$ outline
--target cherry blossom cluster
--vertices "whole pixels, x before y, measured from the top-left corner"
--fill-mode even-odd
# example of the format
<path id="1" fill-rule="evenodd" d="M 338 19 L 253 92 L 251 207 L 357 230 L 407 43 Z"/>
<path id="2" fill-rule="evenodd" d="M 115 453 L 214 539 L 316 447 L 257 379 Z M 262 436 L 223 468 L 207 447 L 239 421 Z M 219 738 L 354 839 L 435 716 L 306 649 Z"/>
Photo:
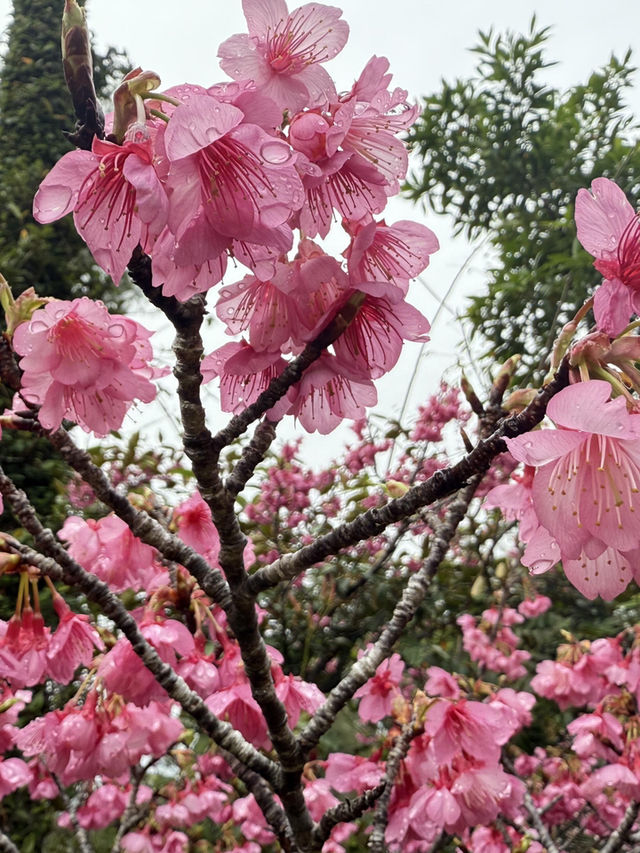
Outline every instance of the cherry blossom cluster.
<path id="1" fill-rule="evenodd" d="M 576 232 L 606 280 L 557 339 L 551 379 L 540 393 L 524 389 L 503 400 L 514 366 L 502 368 L 483 405 L 464 378 L 461 385 L 477 424 L 455 387 L 444 384 L 420 408 L 414 425 L 366 423 L 364 409 L 377 401 L 374 382 L 395 366 L 405 341 L 427 341 L 430 323 L 407 299 L 410 281 L 423 272 L 439 244 L 428 227 L 380 218 L 407 173 L 407 152 L 400 137 L 417 115 L 404 90 L 392 86 L 387 60 L 374 55 L 348 90 L 339 90 L 324 66 L 347 44 L 348 28 L 339 9 L 313 2 L 289 12 L 283 0 L 242 0 L 248 31 L 225 40 L 217 52 L 227 80 L 206 87 L 188 82 L 164 91 L 156 73 L 135 68 L 119 85 L 105 130 L 64 156 L 44 179 L 34 200 L 34 216 L 45 224 L 71 213 L 97 264 L 118 284 L 128 267 L 145 292 L 173 323 L 181 415 L 196 488 L 165 506 L 152 494 L 153 467 L 101 468 L 60 427 L 66 419 L 101 437 L 120 427 L 133 401 L 149 403 L 156 392 L 149 331 L 84 297 L 68 301 L 10 297 L 0 284 L 8 324 L 1 357 L 18 355 L 21 386 L 1 425 L 44 435 L 91 487 L 73 487 L 74 501 L 88 516 L 69 515 L 55 536 L 0 468 L 1 486 L 24 530 L 0 541 L 0 570 L 19 584 L 14 615 L 0 625 L 0 799 L 25 786 L 33 799 L 68 798 L 58 824 L 77 835 L 119 824 L 117 845 L 130 853 L 184 853 L 213 821 L 216 850 L 256 853 L 274 846 L 339 853 L 359 845 L 419 853 L 452 847 L 472 853 L 566 849 L 577 832 L 591 848 L 626 821 L 630 845 L 640 841 L 637 819 L 640 796 L 640 632 L 635 628 L 587 643 L 566 635 L 555 660 L 542 660 L 519 636 L 552 605 L 544 595 L 515 596 L 513 576 L 501 571 L 501 523 L 473 495 L 517 522 L 524 565 L 537 575 L 560 561 L 569 580 L 588 598 L 612 599 L 640 574 L 640 531 L 635 519 L 640 491 L 640 349 L 631 318 L 640 311 L 640 225 L 621 189 L 604 177 L 576 197 Z M 267 457 L 278 421 L 287 414 L 321 434 L 353 419 L 356 439 L 338 461 L 319 473 L 304 466 L 297 441 L 271 457 L 253 494 L 243 489 Z M 453 613 L 440 594 L 450 569 L 452 577 L 478 576 L 493 591 L 488 603 L 473 589 L 459 591 L 473 612 Z M 197 388 L 215 378 L 222 410 L 237 416 L 212 437 Z M 65 0 L 64 50 L 89 46 L 80 8 Z M 201 333 L 207 298 L 218 327 L 232 340 L 202 355 Z M 541 741 L 539 720 L 551 702 L 573 719 L 552 718 L 561 746 Z M 352 736 L 349 756 L 323 738 L 341 713 Z M 421 605 L 434 605 L 416 642 L 402 643 Z M 52 701 L 47 712 L 33 718 L 27 703 L 43 684 Z M 455 426 L 466 425 L 459 436 L 467 454 L 456 464 L 445 461 Z M 440 668 L 451 634 L 465 673 Z M 63 581 L 85 593 L 69 606 L 60 594 Z M 597 330 L 574 342 L 591 306 Z M 431 660 L 407 663 L 423 641 L 434 651 Z M 330 232 L 342 244 L 340 260 L 324 250 Z M 264 414 L 251 439 L 231 447 Z M 552 427 L 533 430 L 546 412 Z"/>
<path id="2" fill-rule="evenodd" d="M 487 496 L 487 506 L 500 506 L 509 517 L 519 519 L 519 537 L 526 545 L 522 562 L 535 573 L 544 572 L 561 560 L 567 578 L 588 598 L 602 597 L 609 601 L 624 590 L 632 578 L 639 580 L 637 555 L 640 544 L 640 533 L 635 518 L 640 482 L 640 415 L 628 409 L 626 396 L 611 398 L 612 386 L 604 380 L 589 380 L 566 387 L 550 403 L 546 413 L 556 426 L 555 430 L 545 429 L 506 441 L 512 455 L 527 466 L 524 475 L 512 485 L 498 486 Z"/>
<path id="3" fill-rule="evenodd" d="M 226 40 L 219 48 L 220 65 L 233 80 L 205 87 L 189 83 L 159 93 L 160 80 L 153 72 L 132 71 L 117 91 L 107 139 L 94 138 L 92 149 L 68 152 L 44 179 L 34 201 L 34 217 L 45 224 L 72 212 L 77 229 L 99 264 L 118 284 L 137 245 L 152 257 L 153 284 L 181 301 L 219 285 L 215 312 L 234 340 L 208 354 L 201 365 L 204 381 L 219 378 L 221 404 L 224 411 L 239 412 L 254 400 L 346 304 L 359 308 L 353 322 L 269 414 L 274 420 L 292 413 L 307 431 L 329 432 L 344 418 L 358 418 L 377 400 L 373 382 L 396 365 L 404 340 L 427 341 L 430 323 L 405 300 L 410 280 L 422 272 L 439 243 L 429 228 L 405 220 L 391 225 L 378 218 L 407 173 L 407 150 L 398 135 L 412 124 L 418 109 L 406 104 L 407 92 L 392 86 L 386 58 L 373 57 L 350 89 L 340 95 L 323 64 L 343 50 L 349 31 L 337 8 L 312 3 L 289 13 L 283 0 L 243 2 L 249 32 Z M 133 383 L 130 371 L 105 403 L 94 367 L 105 364 L 110 354 L 99 352 L 97 336 L 108 325 L 114 338 L 117 321 L 104 319 L 90 327 L 89 307 L 42 308 L 16 338 L 27 376 L 24 392 L 29 401 L 43 405 L 42 424 L 57 426 L 65 416 L 101 434 L 120 425 L 128 401 L 149 399 L 149 389 Z M 345 265 L 329 255 L 312 238 L 325 238 L 336 220 L 346 234 Z M 248 267 L 250 274 L 233 284 L 225 280 L 229 258 Z M 88 354 L 82 377 L 69 368 L 65 350 Z M 128 326 L 127 344 L 145 340 L 143 330 Z M 64 322 L 64 332 L 50 328 L 53 318 Z M 135 369 L 150 353 L 139 351 Z"/>

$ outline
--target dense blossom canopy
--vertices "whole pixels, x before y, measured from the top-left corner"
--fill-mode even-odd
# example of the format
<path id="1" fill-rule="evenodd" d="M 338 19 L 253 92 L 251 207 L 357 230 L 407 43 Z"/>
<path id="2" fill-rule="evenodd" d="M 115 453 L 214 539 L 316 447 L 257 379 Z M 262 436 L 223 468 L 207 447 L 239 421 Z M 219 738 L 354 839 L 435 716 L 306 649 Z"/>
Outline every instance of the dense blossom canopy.
<path id="1" fill-rule="evenodd" d="M 586 598 L 611 600 L 640 578 L 640 348 L 632 318 L 640 312 L 640 225 L 621 188 L 601 177 L 576 197 L 576 234 L 606 280 L 559 336 L 546 386 L 507 393 L 515 364 L 503 365 L 482 403 L 465 378 L 460 389 L 444 385 L 420 407 L 416 423 L 366 421 L 379 379 L 395 367 L 406 341 L 427 343 L 431 324 L 410 301 L 412 284 L 440 245 L 429 227 L 405 220 L 389 223 L 381 216 L 407 175 L 408 157 L 402 136 L 417 115 L 404 90 L 392 87 L 387 59 L 373 55 L 349 90 L 339 89 L 324 66 L 345 47 L 349 30 L 339 9 L 313 2 L 289 12 L 284 0 L 242 0 L 248 31 L 226 39 L 217 52 L 229 80 L 206 86 L 187 83 L 162 92 L 156 73 L 133 69 L 117 88 L 105 138 L 90 80 L 90 43 L 81 8 L 66 0 L 63 22 L 64 69 L 79 110 L 78 149 L 65 155 L 44 178 L 34 200 L 34 218 L 45 224 L 71 213 L 96 262 L 117 284 L 127 270 L 175 329 L 174 368 L 185 453 L 138 452 L 138 438 L 84 451 L 71 438 L 74 425 L 101 438 L 122 427 L 134 402 L 150 403 L 162 371 L 152 365 L 151 332 L 89 299 L 42 300 L 30 292 L 14 301 L 4 280 L 0 287 L 7 323 L 0 354 L 0 378 L 17 392 L 1 426 L 47 438 L 75 473 L 56 534 L 44 528 L 25 494 L 0 470 L 0 491 L 22 526 L 0 540 L 0 571 L 7 589 L 16 584 L 15 610 L 0 625 L 0 800 L 20 788 L 63 809 L 58 827 L 90 850 L 87 831 L 128 853 L 185 853 L 199 848 L 240 853 L 370 850 L 397 853 L 560 853 L 579 835 L 583 849 L 632 850 L 640 841 L 640 630 L 631 626 L 613 636 L 580 642 L 565 630 L 554 661 L 528 641 L 550 623 L 554 604 L 531 580 L 561 562 L 566 577 Z M 299 440 L 270 453 L 280 420 L 289 414 L 308 432 L 326 433 L 352 420 L 357 440 L 325 471 L 303 466 Z M 225 422 L 200 397 L 200 384 L 215 382 Z M 465 447 L 453 463 L 446 448 L 455 430 Z M 574 342 L 592 306 L 597 329 Z M 338 260 L 322 242 L 331 232 L 343 250 Z M 491 508 L 517 524 L 517 537 Z M 14 850 L 0 827 L 0 848 Z M 536 429 L 546 413 L 553 426 Z"/>

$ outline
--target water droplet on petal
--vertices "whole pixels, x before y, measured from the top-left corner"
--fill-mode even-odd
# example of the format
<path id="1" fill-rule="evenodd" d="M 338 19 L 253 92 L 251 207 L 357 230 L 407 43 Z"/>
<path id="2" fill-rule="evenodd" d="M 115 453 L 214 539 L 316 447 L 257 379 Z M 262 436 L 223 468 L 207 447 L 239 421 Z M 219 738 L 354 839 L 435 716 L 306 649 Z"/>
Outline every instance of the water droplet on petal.
<path id="1" fill-rule="evenodd" d="M 274 140 L 263 144 L 260 150 L 261 157 L 267 162 L 276 165 L 282 165 L 288 162 L 292 156 L 291 150 L 286 143 Z"/>

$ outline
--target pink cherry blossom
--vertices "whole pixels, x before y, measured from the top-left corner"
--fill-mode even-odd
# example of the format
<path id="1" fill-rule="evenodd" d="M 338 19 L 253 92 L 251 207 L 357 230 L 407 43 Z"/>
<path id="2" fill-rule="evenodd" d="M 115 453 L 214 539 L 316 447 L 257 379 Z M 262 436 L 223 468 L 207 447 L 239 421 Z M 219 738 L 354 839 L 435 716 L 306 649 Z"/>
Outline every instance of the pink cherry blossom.
<path id="1" fill-rule="evenodd" d="M 471 701 L 462 698 L 455 701 L 440 699 L 429 706 L 425 721 L 425 731 L 432 739 L 429 748 L 438 764 L 448 763 L 455 754 L 462 750 L 482 761 L 495 762 L 500 755 L 500 746 L 508 740 L 510 735 L 505 729 L 503 712 L 496 705 Z"/>
<path id="2" fill-rule="evenodd" d="M 167 573 L 156 560 L 156 551 L 135 537 L 126 523 L 113 514 L 98 520 L 90 519 L 86 521 L 76 516 L 68 517 L 58 535 L 60 539 L 69 543 L 68 551 L 82 566 L 108 584 L 113 591 L 120 592 L 128 588 L 139 589 L 153 589 L 168 579 Z"/>
<path id="3" fill-rule="evenodd" d="M 567 731 L 574 737 L 573 749 L 579 757 L 587 758 L 594 756 L 610 761 L 615 761 L 623 750 L 623 727 L 620 721 L 609 712 L 597 712 L 580 716 L 567 725 Z"/>
<path id="4" fill-rule="evenodd" d="M 399 289 L 387 284 L 365 283 L 358 288 L 367 294 L 355 318 L 333 345 L 339 364 L 344 365 L 352 374 L 358 373 L 364 378 L 377 379 L 392 369 L 398 361 L 405 340 L 420 342 L 428 342 L 429 323 L 422 313 L 402 299 Z"/>
<path id="5" fill-rule="evenodd" d="M 277 262 L 270 280 L 261 280 L 254 276 L 247 276 L 236 284 L 224 287 L 220 292 L 216 313 L 227 326 L 229 334 L 236 334 L 249 328 L 249 343 L 258 351 L 285 352 L 302 348 L 314 335 L 316 331 L 326 320 L 328 312 L 335 309 L 347 288 L 347 278 L 337 261 L 327 255 L 310 241 L 305 239 L 300 245 L 294 262 Z"/>
<path id="6" fill-rule="evenodd" d="M 398 689 L 404 670 L 404 664 L 399 654 L 394 653 L 391 657 L 381 663 L 378 667 L 374 676 L 355 692 L 354 698 L 361 699 L 358 709 L 358 716 L 365 722 L 378 722 L 391 713 L 394 698 L 400 696 L 402 692 Z"/>
<path id="7" fill-rule="evenodd" d="M 291 246 L 292 234 L 286 223 L 305 200 L 301 182 L 295 167 L 295 156 L 286 141 L 270 135 L 257 125 L 245 121 L 243 111 L 206 93 L 192 93 L 189 102 L 179 105 L 172 114 L 164 136 L 164 142 L 170 166 L 166 184 L 169 197 L 169 227 L 177 240 L 173 255 L 176 265 L 200 265 L 217 258 L 233 246 L 234 241 L 260 244 L 285 253 Z"/>
<path id="8" fill-rule="evenodd" d="M 73 613 L 60 595 L 53 595 L 53 604 L 59 619 L 59 624 L 51 638 L 47 652 L 47 668 L 49 676 L 61 684 L 68 684 L 72 679 L 76 669 L 81 664 L 87 666 L 91 663 L 95 648 L 104 652 L 104 644 L 97 632 L 89 623 L 89 616 Z"/>
<path id="9" fill-rule="evenodd" d="M 640 452 L 637 439 L 640 435 L 640 415 L 629 413 L 623 396 L 610 400 L 611 386 L 605 381 L 591 380 L 566 387 L 551 400 L 546 413 L 557 426 L 557 430 L 543 430 L 506 440 L 512 455 L 529 465 L 537 466 L 532 485 L 531 498 L 537 519 L 559 546 L 568 576 L 575 583 L 583 569 L 582 588 L 592 597 L 599 593 L 609 600 L 624 589 L 633 574 L 625 554 L 640 547 L 640 535 L 634 513 L 640 503 L 636 498 L 640 484 Z"/>
<path id="10" fill-rule="evenodd" d="M 257 400 L 260 394 L 266 390 L 271 380 L 280 375 L 286 367 L 287 363 L 278 352 L 259 352 L 243 340 L 236 343 L 228 343 L 206 356 L 201 363 L 201 372 L 205 383 L 216 376 L 220 377 L 220 404 L 223 411 L 238 413 Z M 294 392 L 290 390 L 276 405 L 265 414 L 271 419 L 277 422 L 291 407 L 291 400 Z"/>
<path id="11" fill-rule="evenodd" d="M 210 509 L 197 491 L 192 497 L 180 503 L 174 510 L 174 522 L 177 528 L 177 533 L 184 542 L 206 558 L 210 563 L 217 563 L 220 547 L 218 531 L 213 523 Z"/>
<path id="12" fill-rule="evenodd" d="M 546 612 L 552 605 L 551 599 L 543 595 L 536 595 L 533 599 L 527 598 L 518 605 L 518 612 L 527 618 L 531 618 L 536 617 Z"/>
<path id="13" fill-rule="evenodd" d="M 47 675 L 48 669 L 47 653 L 50 642 L 50 630 L 45 625 L 41 613 L 33 611 L 30 606 L 23 607 L 21 614 L 12 616 L 8 623 L 0 622 L 0 677 L 6 678 L 13 688 L 27 687 L 41 683 Z"/>
<path id="14" fill-rule="evenodd" d="M 349 376 L 335 356 L 324 353 L 305 373 L 298 386 L 298 393 L 292 408 L 292 412 L 308 432 L 317 431 L 322 434 L 327 434 L 337 427 L 341 421 L 347 418 L 356 419 L 364 415 L 365 407 L 375 405 L 377 398 L 377 392 L 371 380 Z"/>
<path id="15" fill-rule="evenodd" d="M 13 757 L 13 758 L 4 759 L 0 758 L 0 800 L 8 794 L 27 784 L 31 781 L 31 773 L 27 765 L 22 759 Z"/>
<path id="16" fill-rule="evenodd" d="M 407 101 L 407 91 L 400 88 L 388 91 L 392 75 L 388 74 L 389 62 L 383 57 L 372 57 L 349 93 L 341 98 L 342 103 L 352 108 L 352 118 L 346 127 L 342 148 L 355 154 L 374 165 L 396 191 L 397 183 L 405 177 L 408 164 L 408 154 L 406 146 L 396 135 L 413 124 L 418 113 L 418 105 L 410 107 Z"/>
<path id="17" fill-rule="evenodd" d="M 306 4 L 289 14 L 284 0 L 272 0 L 268 4 L 257 0 L 243 0 L 243 8 L 248 26 L 249 34 L 237 34 L 223 42 L 219 49 L 220 65 L 234 80 L 251 79 L 270 97 L 284 109 L 294 113 L 306 106 L 311 107 L 322 104 L 335 96 L 335 87 L 328 74 L 320 65 L 339 53 L 347 41 L 349 26 L 341 19 L 341 9 L 314 3 Z"/>
<path id="18" fill-rule="evenodd" d="M 406 295 L 409 280 L 417 276 L 428 266 L 431 255 L 439 249 L 438 239 L 429 228 L 410 221 L 399 221 L 388 227 L 384 221 L 378 222 L 372 220 L 353 226 L 353 236 L 351 244 L 345 253 L 348 261 L 349 274 L 352 285 L 357 288 L 362 281 L 376 281 L 393 282 Z"/>
<path id="19" fill-rule="evenodd" d="M 618 335 L 628 323 L 631 315 L 640 313 L 640 220 L 621 189 L 612 181 L 606 178 L 597 178 L 592 182 L 591 192 L 581 188 L 576 197 L 575 214 L 578 239 L 586 250 L 596 258 L 594 265 L 605 277 L 604 283 L 596 292 L 594 302 L 594 312 L 598 328 L 613 336 Z"/>
<path id="20" fill-rule="evenodd" d="M 259 748 L 269 748 L 269 743 L 266 722 L 258 704 L 252 696 L 251 688 L 243 673 L 239 680 L 230 686 L 215 692 L 205 700 L 206 704 L 212 712 L 222 719 L 227 720 L 252 743 Z"/>
<path id="21" fill-rule="evenodd" d="M 65 417 L 100 436 L 119 428 L 133 400 L 152 402 L 157 390 L 150 380 L 158 374 L 148 364 L 153 352 L 148 341 L 152 334 L 135 321 L 122 316 L 111 316 L 103 304 L 83 297 L 70 302 L 54 300 L 32 314 L 30 321 L 17 327 L 13 340 L 14 349 L 22 357 L 20 364 L 23 371 L 22 394 L 31 402 L 40 406 L 39 421 L 48 429 L 57 429 Z"/>
<path id="22" fill-rule="evenodd" d="M 353 755 L 345 753 L 331 752 L 326 761 L 325 778 L 332 788 L 341 792 L 356 791 L 361 794 L 366 788 L 374 787 L 379 783 L 384 770 L 381 765 L 358 755 Z"/>
<path id="23" fill-rule="evenodd" d="M 299 227 L 309 237 L 326 237 L 329 232 L 335 211 L 346 221 L 358 221 L 382 212 L 393 189 L 382 174 L 372 165 L 355 154 L 339 150 L 333 156 L 314 163 L 305 163 L 304 155 L 299 155 L 297 166 L 303 174 L 303 184 L 307 202 L 302 206 L 299 216 Z"/>
<path id="24" fill-rule="evenodd" d="M 168 202 L 154 163 L 154 154 L 151 141 L 124 142 L 122 146 L 94 137 L 91 152 L 80 150 L 69 152 L 54 166 L 42 183 L 34 199 L 34 218 L 41 223 L 50 223 L 73 211 L 76 228 L 89 247 L 96 261 L 118 284 L 138 243 L 148 250 L 167 222 Z"/>
<path id="25" fill-rule="evenodd" d="M 306 682 L 302 679 L 291 674 L 285 675 L 279 666 L 273 668 L 276 694 L 285 707 L 288 715 L 290 728 L 296 727 L 302 710 L 311 716 L 324 703 L 325 697 L 321 690 L 311 682 Z"/>

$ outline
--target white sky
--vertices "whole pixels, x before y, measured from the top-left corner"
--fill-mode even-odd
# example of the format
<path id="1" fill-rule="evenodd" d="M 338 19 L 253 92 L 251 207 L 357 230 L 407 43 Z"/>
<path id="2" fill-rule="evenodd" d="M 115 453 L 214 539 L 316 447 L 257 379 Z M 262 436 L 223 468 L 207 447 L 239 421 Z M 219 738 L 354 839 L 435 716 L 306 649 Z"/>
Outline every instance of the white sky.
<path id="1" fill-rule="evenodd" d="M 352 34 L 343 52 L 326 66 L 340 90 L 348 89 L 372 54 L 388 57 L 396 84 L 409 90 L 410 100 L 438 89 L 441 78 L 468 77 L 475 66 L 475 55 L 467 49 L 476 43 L 478 29 L 527 31 L 534 12 L 540 25 L 553 27 L 547 55 L 561 61 L 547 72 L 550 81 L 562 88 L 585 81 L 592 70 L 606 63 L 612 51 L 621 58 L 630 46 L 640 63 L 640 3 L 635 0 L 609 0 L 607 4 L 593 0 L 495 0 L 444 2 L 429 0 L 344 0 L 340 5 Z M 89 23 L 101 48 L 108 43 L 126 48 L 134 63 L 159 74 L 165 87 L 187 81 L 208 86 L 225 78 L 217 65 L 217 45 L 233 33 L 247 31 L 239 0 L 89 0 Z M 414 217 L 433 228 L 443 246 L 425 275 L 432 290 L 445 294 L 468 255 L 469 246 L 451 239 L 448 220 L 423 213 L 402 199 L 386 212 L 387 222 Z M 412 398 L 412 409 L 436 386 L 443 369 L 455 364 L 460 354 L 460 337 L 453 314 L 443 310 L 434 328 L 427 356 L 421 361 L 420 378 Z M 380 383 L 381 411 L 397 415 L 420 347 L 410 343 L 400 365 Z M 458 278 L 451 303 L 454 312 L 459 309 L 465 294 L 482 288 L 485 259 L 480 251 Z M 409 298 L 432 319 L 438 303 L 416 282 Z M 0 0 L 0 28 L 6 25 L 11 5 L 10 0 Z M 640 116 L 640 88 L 637 84 L 629 101 Z M 454 368 L 448 374 L 455 381 Z"/>

